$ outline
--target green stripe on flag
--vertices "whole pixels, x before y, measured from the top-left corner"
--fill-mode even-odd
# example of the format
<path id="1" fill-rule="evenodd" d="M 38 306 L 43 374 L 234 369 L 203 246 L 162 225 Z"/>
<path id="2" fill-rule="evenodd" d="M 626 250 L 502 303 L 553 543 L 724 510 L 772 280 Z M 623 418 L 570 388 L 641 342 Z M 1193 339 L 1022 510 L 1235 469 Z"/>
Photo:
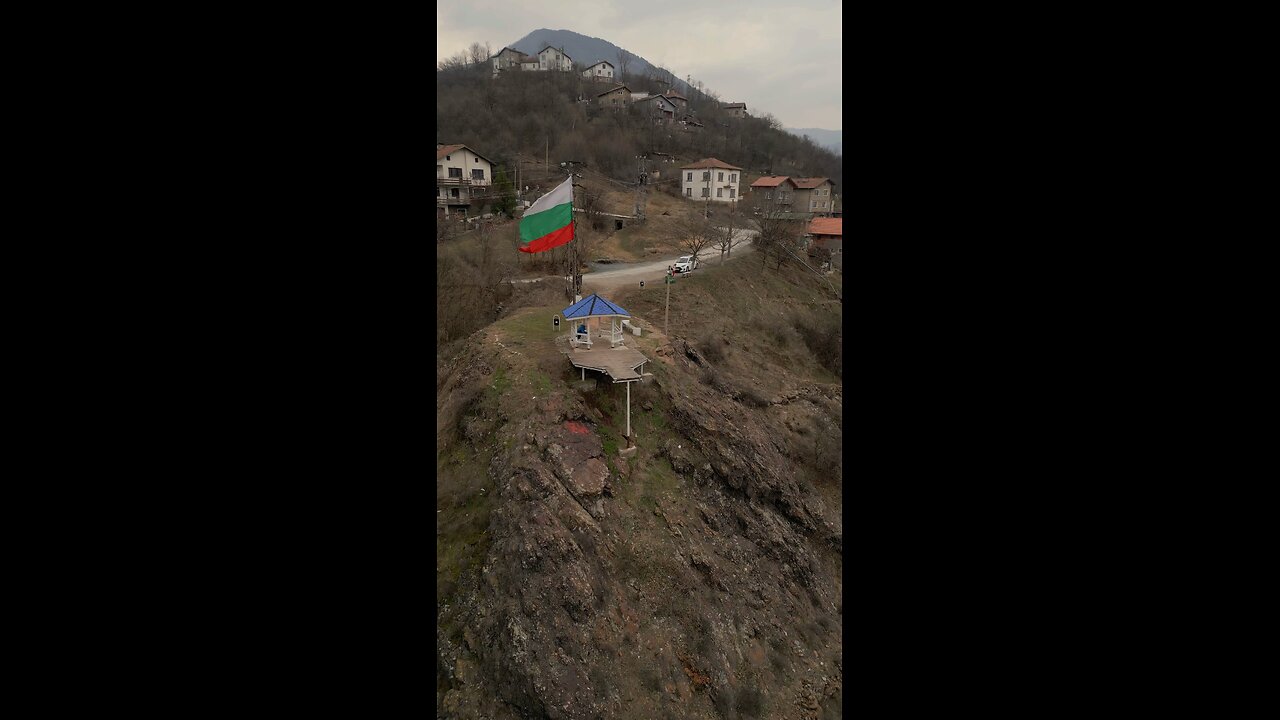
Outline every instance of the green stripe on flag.
<path id="1" fill-rule="evenodd" d="M 520 237 L 523 242 L 530 242 L 566 226 L 572 221 L 572 202 L 559 205 L 533 215 L 524 217 L 520 224 Z"/>

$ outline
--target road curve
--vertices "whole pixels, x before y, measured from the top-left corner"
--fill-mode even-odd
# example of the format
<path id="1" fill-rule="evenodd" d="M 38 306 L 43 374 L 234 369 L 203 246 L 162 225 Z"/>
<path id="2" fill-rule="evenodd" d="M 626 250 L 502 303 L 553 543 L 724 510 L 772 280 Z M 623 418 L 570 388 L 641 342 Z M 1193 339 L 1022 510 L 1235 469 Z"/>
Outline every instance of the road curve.
<path id="1" fill-rule="evenodd" d="M 647 285 L 660 283 L 668 267 L 675 262 L 677 255 L 651 262 L 625 263 L 596 267 L 609 269 L 599 269 L 583 275 L 583 296 L 592 292 L 612 291 L 627 286 L 638 286 L 639 281 L 644 280 Z M 739 257 L 751 251 L 755 231 L 741 230 L 745 237 L 741 244 L 735 246 L 729 260 Z M 700 253 L 700 266 L 704 268 L 719 262 L 719 253 L 713 247 Z"/>

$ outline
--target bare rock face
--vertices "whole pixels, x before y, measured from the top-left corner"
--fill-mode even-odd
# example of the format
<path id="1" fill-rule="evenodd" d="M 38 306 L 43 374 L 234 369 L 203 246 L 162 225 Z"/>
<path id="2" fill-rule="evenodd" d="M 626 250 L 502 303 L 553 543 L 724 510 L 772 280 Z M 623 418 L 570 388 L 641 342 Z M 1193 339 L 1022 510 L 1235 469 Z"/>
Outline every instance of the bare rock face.
<path id="1" fill-rule="evenodd" d="M 494 494 L 484 559 L 466 569 L 450 602 L 461 640 L 437 639 L 437 658 L 449 685 L 438 693 L 438 709 L 447 717 L 507 720 L 535 717 L 587 720 L 633 717 L 838 717 L 841 703 L 839 549 L 838 501 L 823 502 L 798 477 L 775 428 L 784 422 L 763 413 L 799 412 L 797 404 L 755 413 L 695 381 L 653 385 L 673 400 L 664 416 L 676 438 L 644 447 L 631 472 L 612 478 L 588 409 L 571 404 L 572 393 L 540 399 L 531 413 L 521 406 L 489 429 L 477 424 L 467 439 L 486 443 L 492 454 L 486 486 Z M 668 357 L 695 369 L 704 358 L 687 344 L 665 347 Z M 769 692 L 752 700 L 745 677 L 771 683 Z M 655 486 L 654 461 L 669 465 L 665 486 Z M 719 692 L 730 713 L 718 712 Z"/>
<path id="2" fill-rule="evenodd" d="M 604 462 L 597 458 L 589 458 L 582 463 L 572 474 L 566 485 L 570 492 L 582 500 L 599 495 L 603 492 L 604 485 L 609 476 L 609 471 Z"/>
<path id="3" fill-rule="evenodd" d="M 603 458 L 603 447 L 598 435 L 593 432 L 587 425 L 576 421 L 566 421 L 547 434 L 545 441 L 547 450 L 547 458 L 555 474 L 568 485 L 579 481 L 574 478 L 580 470 L 587 466 L 588 459 Z M 594 487 L 595 483 L 591 480 L 598 472 L 594 468 L 580 479 L 584 488 Z M 602 490 L 598 488 L 586 495 L 599 495 Z M 609 475 L 605 468 L 604 479 Z M 602 489 L 603 478 L 599 483 Z M 598 463 L 603 468 L 604 462 Z"/>

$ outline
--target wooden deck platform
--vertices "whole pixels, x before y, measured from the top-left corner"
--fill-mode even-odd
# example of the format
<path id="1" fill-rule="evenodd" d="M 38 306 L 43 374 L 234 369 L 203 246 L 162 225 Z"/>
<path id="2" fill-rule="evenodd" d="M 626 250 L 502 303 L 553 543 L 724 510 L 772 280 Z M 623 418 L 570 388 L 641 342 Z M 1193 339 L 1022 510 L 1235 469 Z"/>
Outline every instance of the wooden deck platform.
<path id="1" fill-rule="evenodd" d="M 617 348 L 581 349 L 570 349 L 565 351 L 571 363 L 577 368 L 589 369 L 607 374 L 616 382 L 640 380 L 643 376 L 637 369 L 649 360 L 636 350 L 622 346 Z"/>

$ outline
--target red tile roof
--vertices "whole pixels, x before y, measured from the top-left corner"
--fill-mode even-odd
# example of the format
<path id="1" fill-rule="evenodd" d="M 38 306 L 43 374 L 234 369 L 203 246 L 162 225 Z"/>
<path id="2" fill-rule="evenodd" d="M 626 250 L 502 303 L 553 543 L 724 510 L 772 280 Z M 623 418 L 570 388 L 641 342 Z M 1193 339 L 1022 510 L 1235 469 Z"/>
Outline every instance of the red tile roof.
<path id="1" fill-rule="evenodd" d="M 842 236 L 842 218 L 816 218 L 811 221 L 808 232 L 811 234 L 818 235 L 829 235 Z"/>
<path id="2" fill-rule="evenodd" d="M 600 93 L 596 96 L 603 96 L 616 91 L 620 89 L 625 90 L 629 93 L 631 92 L 627 86 L 623 85 L 619 85 Z"/>
<path id="3" fill-rule="evenodd" d="M 800 189 L 810 189 L 818 187 L 824 183 L 831 182 L 828 178 L 791 178 L 799 190 Z"/>
<path id="4" fill-rule="evenodd" d="M 454 144 L 452 145 L 446 145 L 438 149 L 436 159 L 441 160 L 448 155 L 458 151 L 461 149 L 465 149 L 488 162 L 492 165 L 492 161 L 484 157 L 474 150 L 462 144 Z"/>
<path id="5" fill-rule="evenodd" d="M 680 169 L 692 169 L 719 168 L 742 171 L 742 168 L 730 165 L 715 158 L 707 158 L 685 166 Z"/>
<path id="6" fill-rule="evenodd" d="M 786 176 L 765 176 L 752 183 L 750 187 L 776 187 L 785 182 L 791 182 L 790 178 Z"/>
<path id="7" fill-rule="evenodd" d="M 677 99 L 687 100 L 687 98 L 677 92 L 673 91 L 669 91 L 664 93 L 668 98 Z"/>

